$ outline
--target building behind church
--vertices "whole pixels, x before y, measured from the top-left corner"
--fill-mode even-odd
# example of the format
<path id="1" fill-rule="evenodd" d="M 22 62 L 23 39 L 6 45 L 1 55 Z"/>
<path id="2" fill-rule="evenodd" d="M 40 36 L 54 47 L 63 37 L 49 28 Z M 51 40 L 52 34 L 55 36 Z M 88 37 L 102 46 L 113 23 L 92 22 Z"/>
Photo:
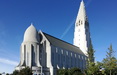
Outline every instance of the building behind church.
<path id="1" fill-rule="evenodd" d="M 59 39 L 48 34 L 44 32 L 40 31 L 38 32 L 35 27 L 31 24 L 26 30 L 24 34 L 24 39 L 21 45 L 20 54 L 20 61 L 19 65 L 14 69 L 19 70 L 26 67 L 27 66 L 33 69 L 33 73 L 37 73 L 39 74 L 43 73 L 45 75 L 56 75 L 57 68 L 58 69 L 60 69 L 76 67 L 80 68 L 82 70 L 86 69 L 87 53 L 88 48 L 90 44 L 90 36 L 88 20 L 86 14 L 84 3 L 82 0 L 81 2 L 78 14 L 76 21 L 75 27 L 74 38 L 74 45 L 71 44 Z"/>

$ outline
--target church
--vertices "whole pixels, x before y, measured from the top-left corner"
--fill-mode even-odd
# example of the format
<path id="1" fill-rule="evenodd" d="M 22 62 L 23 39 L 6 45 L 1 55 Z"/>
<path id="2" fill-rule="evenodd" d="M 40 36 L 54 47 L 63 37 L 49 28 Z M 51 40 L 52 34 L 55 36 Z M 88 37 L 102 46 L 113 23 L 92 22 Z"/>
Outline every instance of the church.
<path id="1" fill-rule="evenodd" d="M 27 66 L 31 68 L 33 72 L 33 74 L 42 75 L 56 75 L 56 73 L 58 69 L 62 69 L 76 67 L 80 68 L 82 70 L 86 69 L 87 53 L 89 47 L 91 43 L 90 34 L 88 19 L 86 13 L 85 6 L 83 0 L 82 0 L 80 6 L 76 20 L 75 24 L 74 33 L 74 40 L 73 38 L 74 45 L 73 45 L 55 37 L 44 32 L 40 30 L 39 33 L 36 29 L 32 24 L 27 28 L 24 34 L 24 38 L 22 44 L 21 43 L 20 54 L 20 61 L 19 65 L 14 69 L 18 70 L 22 70 L 21 69 L 26 67 Z"/>

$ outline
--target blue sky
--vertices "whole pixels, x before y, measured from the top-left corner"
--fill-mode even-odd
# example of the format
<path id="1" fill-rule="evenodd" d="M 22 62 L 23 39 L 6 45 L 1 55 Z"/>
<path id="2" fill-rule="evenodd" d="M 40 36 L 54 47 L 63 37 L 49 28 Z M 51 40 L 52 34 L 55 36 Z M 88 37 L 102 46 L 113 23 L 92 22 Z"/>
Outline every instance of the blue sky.
<path id="1" fill-rule="evenodd" d="M 37 30 L 41 30 L 49 34 L 68 42 L 71 43 L 73 42 L 74 24 L 77 14 L 79 7 L 80 1 L 82 0 L 1 0 L 0 3 L 0 73 L 2 72 L 6 72 L 10 73 L 14 70 L 15 66 L 19 63 L 20 59 L 20 45 L 22 42 L 24 33 L 27 27 L 31 25 L 29 24 L 33 23 Z M 115 51 L 115 56 L 117 57 L 117 33 L 117 7 L 117 0 L 84 0 L 86 7 L 87 15 L 89 20 L 90 26 L 90 31 L 93 44 L 94 48 L 96 51 L 95 53 L 96 61 L 102 61 L 102 60 L 106 55 L 106 54 L 107 49 L 112 42 L 113 48 Z"/>

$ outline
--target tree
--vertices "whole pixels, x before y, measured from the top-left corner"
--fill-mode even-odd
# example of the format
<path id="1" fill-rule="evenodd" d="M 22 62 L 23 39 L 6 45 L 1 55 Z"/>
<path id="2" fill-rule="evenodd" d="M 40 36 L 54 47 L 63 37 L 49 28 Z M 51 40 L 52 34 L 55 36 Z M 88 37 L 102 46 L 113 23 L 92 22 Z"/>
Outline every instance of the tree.
<path id="1" fill-rule="evenodd" d="M 97 74 L 101 75 L 99 74 L 100 70 L 100 66 L 99 62 L 95 63 L 94 62 L 90 62 L 88 66 L 87 67 L 86 71 L 86 75 L 99 75 Z"/>
<path id="2" fill-rule="evenodd" d="M 13 74 L 11 75 L 18 75 L 19 71 L 17 70 L 13 71 Z"/>
<path id="3" fill-rule="evenodd" d="M 99 62 L 95 63 L 94 60 L 95 60 L 94 55 L 95 51 L 94 51 L 92 43 L 91 43 L 87 53 L 88 57 L 87 62 L 87 67 L 85 71 L 86 74 L 89 75 L 101 75 L 100 70 L 100 66 L 101 64 Z"/>
<path id="4" fill-rule="evenodd" d="M 7 73 L 6 75 L 11 75 Z"/>
<path id="5" fill-rule="evenodd" d="M 82 71 L 78 68 L 72 68 L 70 69 L 60 69 L 57 71 L 57 75 L 83 75 Z"/>
<path id="6" fill-rule="evenodd" d="M 94 62 L 94 52 L 95 52 L 93 48 L 92 43 L 91 43 L 89 48 L 88 51 L 88 64 L 90 62 Z"/>
<path id="7" fill-rule="evenodd" d="M 19 75 L 32 75 L 32 70 L 28 67 L 25 68 L 20 70 Z"/>
<path id="8" fill-rule="evenodd" d="M 27 68 L 24 68 L 19 71 L 15 70 L 13 73 L 13 75 L 32 75 L 32 71 L 29 67 L 25 67 Z"/>
<path id="9" fill-rule="evenodd" d="M 57 71 L 57 75 L 68 75 L 68 69 L 58 69 Z"/>
<path id="10" fill-rule="evenodd" d="M 82 71 L 78 68 L 74 67 L 76 68 L 71 68 L 69 72 L 70 75 L 83 75 Z"/>
<path id="11" fill-rule="evenodd" d="M 103 66 L 105 70 L 105 73 L 108 74 L 112 75 L 115 71 L 114 71 L 117 67 L 117 61 L 115 57 L 114 56 L 114 51 L 112 47 L 112 43 L 110 46 L 111 47 L 109 47 L 107 52 L 105 53 L 107 53 L 106 58 L 103 59 Z"/>

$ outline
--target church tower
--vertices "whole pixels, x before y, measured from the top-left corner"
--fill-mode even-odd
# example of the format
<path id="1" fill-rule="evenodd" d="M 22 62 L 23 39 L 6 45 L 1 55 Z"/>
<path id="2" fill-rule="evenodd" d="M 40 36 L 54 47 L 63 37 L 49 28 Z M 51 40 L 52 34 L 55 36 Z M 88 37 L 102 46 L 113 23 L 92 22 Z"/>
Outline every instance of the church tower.
<path id="1" fill-rule="evenodd" d="M 39 52 L 40 54 L 39 49 L 39 35 L 35 27 L 31 24 L 26 30 L 24 34 L 24 39 L 21 45 L 20 54 L 20 62 L 18 66 L 17 65 L 16 70 L 21 70 L 21 69 L 26 67 L 27 66 L 33 69 L 32 70 L 32 71 L 36 71 L 40 69 L 41 65 L 40 66 L 39 56 Z"/>
<path id="2" fill-rule="evenodd" d="M 75 26 L 74 39 L 73 38 L 74 44 L 74 45 L 78 47 L 87 55 L 87 52 L 89 47 L 91 43 L 90 34 L 89 24 L 88 19 L 86 13 L 85 6 L 83 0 L 82 0 L 80 6 L 78 14 L 76 19 Z"/>

